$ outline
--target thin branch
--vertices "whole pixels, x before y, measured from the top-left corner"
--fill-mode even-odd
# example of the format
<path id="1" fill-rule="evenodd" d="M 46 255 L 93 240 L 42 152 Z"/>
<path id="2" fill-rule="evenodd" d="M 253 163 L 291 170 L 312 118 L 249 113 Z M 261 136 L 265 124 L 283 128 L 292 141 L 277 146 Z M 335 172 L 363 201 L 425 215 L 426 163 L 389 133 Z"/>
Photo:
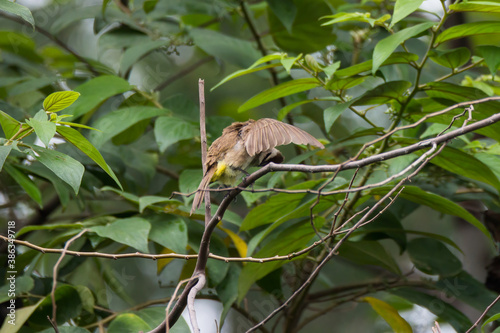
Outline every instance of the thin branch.
<path id="1" fill-rule="evenodd" d="M 480 316 L 477 320 L 465 333 L 469 333 L 472 332 L 473 329 L 478 326 L 482 319 L 486 316 L 488 312 L 500 299 L 500 295 L 495 298 L 495 299 L 485 310 Z"/>
<path id="2" fill-rule="evenodd" d="M 183 77 L 209 61 L 213 60 L 213 57 L 209 56 L 211 57 L 206 57 L 201 59 L 189 66 L 178 72 L 167 79 L 163 82 L 157 85 L 153 90 L 156 91 L 160 91 L 164 89 L 171 84 L 177 80 Z"/>

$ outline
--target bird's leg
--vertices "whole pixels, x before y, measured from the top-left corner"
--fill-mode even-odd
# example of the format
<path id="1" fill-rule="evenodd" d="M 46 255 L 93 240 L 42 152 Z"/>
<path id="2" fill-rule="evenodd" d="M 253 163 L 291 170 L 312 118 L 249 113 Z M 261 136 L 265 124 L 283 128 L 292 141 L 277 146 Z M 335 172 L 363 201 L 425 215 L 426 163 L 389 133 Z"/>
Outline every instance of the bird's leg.
<path id="1" fill-rule="evenodd" d="M 247 176 L 243 177 L 243 181 L 247 180 L 246 179 L 246 177 L 250 176 L 250 172 L 249 174 L 246 170 L 244 170 L 241 168 L 237 167 L 236 169 L 241 172 L 245 174 Z M 249 185 L 251 185 L 251 189 L 253 193 L 254 189 L 253 182 Z"/>

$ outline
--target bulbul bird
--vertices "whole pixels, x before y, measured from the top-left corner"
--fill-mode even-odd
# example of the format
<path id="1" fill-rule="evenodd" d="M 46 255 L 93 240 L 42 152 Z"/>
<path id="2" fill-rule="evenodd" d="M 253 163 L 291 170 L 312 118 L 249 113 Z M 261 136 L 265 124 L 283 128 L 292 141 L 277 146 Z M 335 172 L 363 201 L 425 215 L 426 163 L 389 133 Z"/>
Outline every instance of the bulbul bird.
<path id="1" fill-rule="evenodd" d="M 268 118 L 256 120 L 249 120 L 245 122 L 235 122 L 224 129 L 222 135 L 213 142 L 208 151 L 206 163 L 206 170 L 195 195 L 191 210 L 191 214 L 200 207 L 204 197 L 204 193 L 210 183 L 217 181 L 225 185 L 234 186 L 245 169 L 250 166 L 264 166 L 271 162 L 282 163 L 284 159 L 283 155 L 275 147 L 291 143 L 307 145 L 308 144 L 322 149 L 325 147 L 318 140 L 306 132 L 292 125 Z"/>

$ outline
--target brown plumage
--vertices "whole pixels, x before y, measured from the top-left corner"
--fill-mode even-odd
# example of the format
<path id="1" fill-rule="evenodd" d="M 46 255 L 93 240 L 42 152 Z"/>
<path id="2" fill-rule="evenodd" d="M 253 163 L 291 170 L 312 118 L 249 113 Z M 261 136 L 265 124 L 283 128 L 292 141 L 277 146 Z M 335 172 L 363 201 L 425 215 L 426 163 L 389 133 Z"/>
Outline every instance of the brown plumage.
<path id="1" fill-rule="evenodd" d="M 265 118 L 258 120 L 249 120 L 245 122 L 236 122 L 225 128 L 221 136 L 213 142 L 208 151 L 206 163 L 207 169 L 195 195 L 192 207 L 191 214 L 200 206 L 203 200 L 205 191 L 211 182 L 218 181 L 225 185 L 234 185 L 243 171 L 250 166 L 263 166 L 271 162 L 280 163 L 284 160 L 283 155 L 274 147 L 291 143 L 316 146 L 323 149 L 324 147 L 318 140 L 306 132 L 294 126 L 269 118 Z"/>

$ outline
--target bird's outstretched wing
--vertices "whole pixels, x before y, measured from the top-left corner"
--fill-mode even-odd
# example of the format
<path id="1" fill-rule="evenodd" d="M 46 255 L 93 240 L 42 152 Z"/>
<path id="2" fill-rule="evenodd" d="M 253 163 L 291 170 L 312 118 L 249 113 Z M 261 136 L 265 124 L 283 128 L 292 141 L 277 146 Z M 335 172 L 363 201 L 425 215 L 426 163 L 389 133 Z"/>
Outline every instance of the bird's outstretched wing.
<path id="1" fill-rule="evenodd" d="M 253 156 L 259 153 L 273 148 L 277 146 L 291 143 L 308 145 L 307 144 L 323 149 L 325 147 L 318 140 L 308 133 L 292 125 L 284 123 L 280 121 L 268 118 L 264 118 L 256 121 L 243 128 L 241 134 L 247 151 L 250 156 Z"/>

